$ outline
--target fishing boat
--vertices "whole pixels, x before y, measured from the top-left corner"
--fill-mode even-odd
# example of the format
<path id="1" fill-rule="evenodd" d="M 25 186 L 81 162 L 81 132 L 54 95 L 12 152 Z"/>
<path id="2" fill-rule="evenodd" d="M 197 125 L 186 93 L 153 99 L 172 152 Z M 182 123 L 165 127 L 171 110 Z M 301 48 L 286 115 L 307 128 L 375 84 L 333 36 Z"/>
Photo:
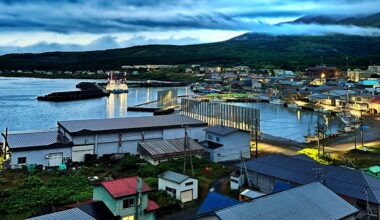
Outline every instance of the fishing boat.
<path id="1" fill-rule="evenodd" d="M 302 107 L 297 105 L 296 103 L 288 103 L 287 106 L 289 108 L 297 109 L 301 109 Z"/>
<path id="2" fill-rule="evenodd" d="M 117 78 L 113 71 L 109 75 L 108 82 L 106 88 L 106 90 L 112 93 L 118 94 L 123 93 L 128 93 L 128 86 L 126 82 L 126 74 L 123 74 L 121 78 Z"/>
<path id="3" fill-rule="evenodd" d="M 284 105 L 284 101 L 280 100 L 282 99 L 275 98 L 273 99 L 272 99 L 268 102 L 271 104 L 280 105 Z"/>
<path id="4" fill-rule="evenodd" d="M 339 117 L 343 123 L 347 126 L 353 125 L 357 124 L 358 120 L 356 117 L 348 112 L 343 112 L 343 113 L 339 115 Z"/>

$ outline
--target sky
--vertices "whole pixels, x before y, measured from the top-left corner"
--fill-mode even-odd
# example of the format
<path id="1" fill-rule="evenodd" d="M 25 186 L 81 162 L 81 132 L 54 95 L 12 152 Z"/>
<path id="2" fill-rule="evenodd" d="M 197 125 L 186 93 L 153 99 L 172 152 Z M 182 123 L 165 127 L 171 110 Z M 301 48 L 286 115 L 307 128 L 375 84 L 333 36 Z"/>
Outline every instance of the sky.
<path id="1" fill-rule="evenodd" d="M 100 50 L 150 44 L 167 44 L 182 45 L 223 41 L 247 32 L 253 32 L 273 34 L 309 34 L 318 35 L 330 33 L 338 33 L 368 35 L 380 35 L 380 30 L 376 28 L 367 28 L 351 26 L 329 25 L 279 24 L 297 19 L 303 16 L 325 15 L 345 17 L 350 16 L 361 16 L 380 12 L 380 0 L 177 0 L 34 0 L 0 0 L 0 54 L 14 53 L 56 51 L 73 51 Z"/>

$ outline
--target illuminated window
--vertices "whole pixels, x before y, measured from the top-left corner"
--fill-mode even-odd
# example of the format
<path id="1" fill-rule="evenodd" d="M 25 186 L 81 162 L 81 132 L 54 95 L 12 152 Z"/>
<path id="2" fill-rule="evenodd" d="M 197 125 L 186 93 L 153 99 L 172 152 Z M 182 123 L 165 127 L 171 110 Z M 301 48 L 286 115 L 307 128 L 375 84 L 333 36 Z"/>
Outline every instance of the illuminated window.
<path id="1" fill-rule="evenodd" d="M 132 216 L 127 216 L 122 218 L 122 220 L 134 220 L 134 218 L 135 220 L 134 215 L 130 215 Z"/>
<path id="2" fill-rule="evenodd" d="M 126 208 L 134 207 L 134 199 L 132 198 L 128 199 L 123 200 L 123 206 L 124 210 Z"/>

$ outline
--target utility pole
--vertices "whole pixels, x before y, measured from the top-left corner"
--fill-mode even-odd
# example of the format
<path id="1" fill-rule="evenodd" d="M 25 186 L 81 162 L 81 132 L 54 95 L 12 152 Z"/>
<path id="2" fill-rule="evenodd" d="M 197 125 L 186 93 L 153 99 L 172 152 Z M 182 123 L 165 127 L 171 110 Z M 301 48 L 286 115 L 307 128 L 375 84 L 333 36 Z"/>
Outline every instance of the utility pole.
<path id="1" fill-rule="evenodd" d="M 360 110 L 361 114 L 360 120 L 360 124 L 361 136 L 362 147 L 364 147 L 364 132 L 363 121 L 363 117 L 362 112 L 364 111 Z"/>
<path id="2" fill-rule="evenodd" d="M 318 157 L 320 157 L 320 136 L 319 138 L 320 132 L 320 126 L 319 117 L 318 115 L 317 128 L 317 141 L 318 153 Z"/>
<path id="3" fill-rule="evenodd" d="M 256 113 L 255 116 L 255 144 L 256 150 L 255 157 L 258 158 L 258 121 Z"/>
<path id="4" fill-rule="evenodd" d="M 137 190 L 136 207 L 136 218 L 137 220 L 144 219 L 144 218 L 142 210 L 142 179 L 138 177 L 137 180 Z"/>
<path id="5" fill-rule="evenodd" d="M 187 127 L 185 127 L 185 131 L 184 146 L 184 175 L 186 175 L 186 163 L 187 149 L 189 148 L 188 144 L 189 146 L 188 138 Z M 192 175 L 194 178 L 194 169 L 193 165 L 192 156 L 193 155 L 189 154 L 190 159 L 190 163 Z"/>

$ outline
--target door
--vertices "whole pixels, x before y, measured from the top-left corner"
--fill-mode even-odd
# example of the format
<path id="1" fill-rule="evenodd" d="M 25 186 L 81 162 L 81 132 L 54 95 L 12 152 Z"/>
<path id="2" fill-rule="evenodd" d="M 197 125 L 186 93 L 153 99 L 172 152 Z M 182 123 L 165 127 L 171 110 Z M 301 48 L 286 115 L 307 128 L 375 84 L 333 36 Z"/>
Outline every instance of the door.
<path id="1" fill-rule="evenodd" d="M 184 203 L 190 201 L 194 200 L 193 199 L 193 190 L 191 189 L 192 190 L 182 191 L 181 194 L 181 202 Z"/>
<path id="2" fill-rule="evenodd" d="M 53 167 L 53 166 L 57 166 L 61 164 L 62 164 L 63 158 L 63 153 L 50 153 L 49 155 L 48 162 L 48 166 Z"/>
<path id="3" fill-rule="evenodd" d="M 76 162 L 80 162 L 84 161 L 86 153 L 87 154 L 94 154 L 94 145 L 83 145 L 81 146 L 73 146 L 72 149 L 72 161 Z"/>

